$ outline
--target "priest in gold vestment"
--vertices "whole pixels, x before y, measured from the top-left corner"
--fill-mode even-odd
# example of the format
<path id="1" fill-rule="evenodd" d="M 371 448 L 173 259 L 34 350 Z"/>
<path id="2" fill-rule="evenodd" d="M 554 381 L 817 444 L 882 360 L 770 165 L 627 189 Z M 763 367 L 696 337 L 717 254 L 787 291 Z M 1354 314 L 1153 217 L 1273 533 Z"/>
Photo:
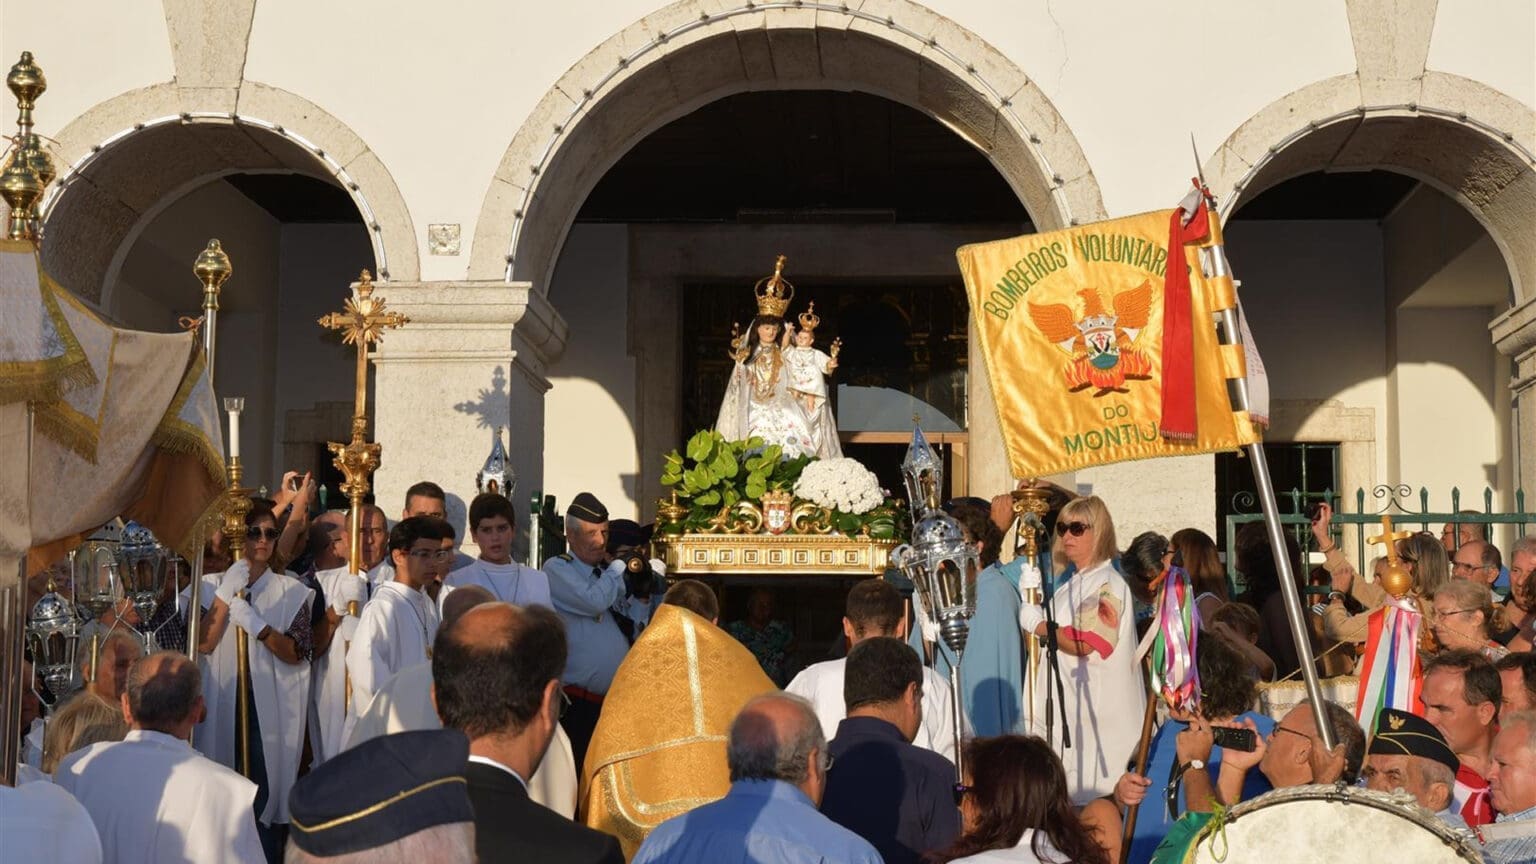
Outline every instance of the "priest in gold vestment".
<path id="1" fill-rule="evenodd" d="M 650 830 L 667 819 L 723 797 L 730 787 L 726 753 L 728 727 L 750 697 L 777 690 L 748 649 L 708 620 L 679 606 L 663 603 L 625 657 L 610 688 L 582 770 L 582 815 L 586 825 L 619 837 L 626 859 L 631 859 Z"/>

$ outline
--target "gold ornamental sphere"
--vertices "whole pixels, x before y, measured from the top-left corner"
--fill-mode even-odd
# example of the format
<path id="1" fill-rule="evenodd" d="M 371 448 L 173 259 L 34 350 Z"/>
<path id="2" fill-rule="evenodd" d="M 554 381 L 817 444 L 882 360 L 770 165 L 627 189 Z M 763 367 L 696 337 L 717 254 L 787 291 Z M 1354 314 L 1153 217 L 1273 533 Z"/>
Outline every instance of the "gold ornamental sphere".
<path id="1" fill-rule="evenodd" d="M 193 266 L 193 272 L 205 287 L 205 292 L 217 294 L 225 281 L 229 278 L 233 271 L 229 257 L 222 249 L 219 239 L 210 239 L 207 246 L 197 257 Z"/>
<path id="2" fill-rule="evenodd" d="M 46 78 L 41 70 L 33 61 L 33 54 L 29 51 L 23 51 L 18 62 L 11 68 L 7 77 L 7 86 L 16 98 L 20 109 L 25 113 L 35 107 L 35 102 L 47 89 Z"/>
<path id="3" fill-rule="evenodd" d="M 25 240 L 31 237 L 29 222 L 31 209 L 44 192 L 44 185 L 38 178 L 35 171 L 22 159 L 12 158 L 7 163 L 0 177 L 0 196 L 10 207 L 10 220 L 7 235 L 11 240 Z"/>
<path id="4" fill-rule="evenodd" d="M 1379 579 L 1380 587 L 1395 599 L 1400 599 L 1412 589 L 1414 581 L 1413 576 L 1401 562 L 1396 560 L 1391 560 L 1387 564 Z"/>
<path id="5" fill-rule="evenodd" d="M 34 133 L 28 133 L 23 139 L 20 152 L 45 188 L 57 178 L 57 171 L 51 155 L 43 148 L 40 137 Z"/>

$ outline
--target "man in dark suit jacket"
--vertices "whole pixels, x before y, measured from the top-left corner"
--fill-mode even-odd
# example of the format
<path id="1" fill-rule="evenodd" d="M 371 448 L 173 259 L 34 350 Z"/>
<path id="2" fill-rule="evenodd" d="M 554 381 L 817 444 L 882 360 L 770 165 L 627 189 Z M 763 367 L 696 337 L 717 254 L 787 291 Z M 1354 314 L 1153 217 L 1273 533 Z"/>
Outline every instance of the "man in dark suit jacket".
<path id="1" fill-rule="evenodd" d="M 561 709 L 560 675 L 566 663 L 567 643 L 562 622 L 553 611 L 538 605 L 519 607 L 504 603 L 486 603 L 472 609 L 438 634 L 432 657 L 435 705 L 445 727 L 461 729 L 471 742 L 466 773 L 469 796 L 475 812 L 476 849 L 480 864 L 555 861 L 576 864 L 624 864 L 618 839 L 573 822 L 529 799 L 525 781 L 537 768 L 555 732 Z"/>

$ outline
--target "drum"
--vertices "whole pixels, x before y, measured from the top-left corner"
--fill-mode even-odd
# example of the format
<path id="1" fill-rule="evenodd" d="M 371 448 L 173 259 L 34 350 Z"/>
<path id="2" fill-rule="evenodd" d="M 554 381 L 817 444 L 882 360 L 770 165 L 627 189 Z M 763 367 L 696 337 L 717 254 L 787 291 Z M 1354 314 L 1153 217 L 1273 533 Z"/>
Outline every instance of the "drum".
<path id="1" fill-rule="evenodd" d="M 1160 856 L 1158 860 L 1188 864 L 1314 864 L 1331 860 L 1353 864 L 1479 864 L 1483 859 L 1471 835 L 1452 828 L 1404 793 L 1380 793 L 1356 787 L 1330 786 L 1303 786 L 1274 791 L 1228 809 L 1224 820 L 1211 819 L 1189 842 L 1182 855 Z"/>

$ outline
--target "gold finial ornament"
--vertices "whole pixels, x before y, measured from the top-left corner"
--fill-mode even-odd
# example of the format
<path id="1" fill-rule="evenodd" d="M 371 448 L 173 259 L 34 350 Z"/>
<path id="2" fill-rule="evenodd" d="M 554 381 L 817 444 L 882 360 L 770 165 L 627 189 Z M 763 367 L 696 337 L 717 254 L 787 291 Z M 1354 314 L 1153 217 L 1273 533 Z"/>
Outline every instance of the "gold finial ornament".
<path id="1" fill-rule="evenodd" d="M 754 287 L 759 316 L 770 316 L 783 318 L 795 293 L 794 287 L 788 280 L 783 278 L 782 271 L 787 257 L 781 254 L 777 257 L 773 274 L 759 281 Z"/>
<path id="2" fill-rule="evenodd" d="M 814 312 L 814 301 L 811 301 L 808 305 L 807 311 L 799 315 L 798 318 L 802 330 L 806 332 L 813 332 L 819 325 L 821 319 Z"/>
<path id="3" fill-rule="evenodd" d="M 1379 580 L 1381 588 L 1395 599 L 1400 599 L 1412 589 L 1414 581 L 1412 574 L 1402 564 L 1399 558 L 1396 543 L 1414 536 L 1412 531 L 1393 531 L 1391 515 L 1382 515 L 1381 520 L 1383 532 L 1378 536 L 1367 538 L 1368 543 L 1385 546 L 1387 565 Z"/>
<path id="4" fill-rule="evenodd" d="M 203 283 L 205 299 L 204 308 L 218 310 L 218 295 L 225 281 L 232 275 L 233 269 L 228 255 L 222 250 L 221 243 L 218 239 L 210 239 L 206 247 L 196 258 L 193 267 L 194 275 Z"/>
<path id="5" fill-rule="evenodd" d="M 52 159 L 42 146 L 40 137 L 33 133 L 33 112 L 37 100 L 46 90 L 46 79 L 41 70 L 33 61 L 32 52 L 22 52 L 20 60 L 8 71 L 7 84 L 18 103 L 17 132 L 0 169 L 0 196 L 10 208 L 6 237 L 13 240 L 37 240 L 39 231 L 38 205 L 48 185 L 57 175 Z"/>
<path id="6" fill-rule="evenodd" d="M 382 298 L 375 298 L 371 273 L 366 269 L 361 272 L 354 297 L 348 297 L 342 312 L 331 312 L 317 320 L 322 327 L 342 331 L 344 344 L 355 345 L 357 353 L 354 415 L 352 420 L 351 439 L 347 444 L 331 442 L 327 444 L 335 465 L 344 475 L 340 489 L 348 498 L 350 507 L 349 524 L 350 543 L 349 573 L 361 573 L 361 516 L 363 499 L 369 489 L 371 474 L 379 467 L 381 446 L 366 440 L 367 427 L 366 406 L 367 380 L 367 361 L 370 344 L 382 340 L 383 330 L 399 328 L 409 322 L 409 318 L 397 312 L 386 311 L 387 302 Z"/>

